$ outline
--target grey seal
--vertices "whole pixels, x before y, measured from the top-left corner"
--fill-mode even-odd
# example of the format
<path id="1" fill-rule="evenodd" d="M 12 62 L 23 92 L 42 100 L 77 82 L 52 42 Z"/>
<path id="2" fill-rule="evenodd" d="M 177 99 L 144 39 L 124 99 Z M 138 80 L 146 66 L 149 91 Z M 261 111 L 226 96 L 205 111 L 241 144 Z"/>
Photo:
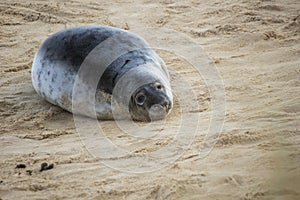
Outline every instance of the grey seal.
<path id="1" fill-rule="evenodd" d="M 145 40 L 137 35 L 128 31 L 108 26 L 80 26 L 74 28 L 66 29 L 58 32 L 52 35 L 43 42 L 35 55 L 32 67 L 32 83 L 34 88 L 39 95 L 49 102 L 75 114 L 79 114 L 104 120 L 118 118 L 114 113 L 120 114 L 124 111 L 128 111 L 129 115 L 133 120 L 144 121 L 160 120 L 165 118 L 170 111 L 173 105 L 173 98 L 169 78 L 169 74 L 164 62 L 149 46 Z M 75 98 L 75 87 L 80 87 L 78 95 L 81 98 Z M 91 92 L 94 103 L 90 100 Z M 83 108 L 78 108 L 83 104 Z M 85 66 L 85 70 L 81 70 Z"/>

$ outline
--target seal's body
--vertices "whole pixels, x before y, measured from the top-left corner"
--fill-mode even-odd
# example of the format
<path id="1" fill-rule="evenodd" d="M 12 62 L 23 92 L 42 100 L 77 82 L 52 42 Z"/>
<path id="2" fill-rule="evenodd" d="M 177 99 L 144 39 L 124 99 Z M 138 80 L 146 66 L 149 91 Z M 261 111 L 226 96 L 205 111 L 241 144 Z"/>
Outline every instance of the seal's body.
<path id="1" fill-rule="evenodd" d="M 32 67 L 32 79 L 33 85 L 38 94 L 50 102 L 62 108 L 71 112 L 81 114 L 100 119 L 113 119 L 113 98 L 116 102 L 116 109 L 128 109 L 131 117 L 136 120 L 148 121 L 151 120 L 163 119 L 168 113 L 172 106 L 172 95 L 170 87 L 168 72 L 163 62 L 154 51 L 151 50 L 146 42 L 137 35 L 121 29 L 105 26 L 82 26 L 61 31 L 49 37 L 41 46 L 35 56 Z M 84 104 L 81 110 L 77 108 Z M 95 115 L 90 113 L 95 112 Z"/>

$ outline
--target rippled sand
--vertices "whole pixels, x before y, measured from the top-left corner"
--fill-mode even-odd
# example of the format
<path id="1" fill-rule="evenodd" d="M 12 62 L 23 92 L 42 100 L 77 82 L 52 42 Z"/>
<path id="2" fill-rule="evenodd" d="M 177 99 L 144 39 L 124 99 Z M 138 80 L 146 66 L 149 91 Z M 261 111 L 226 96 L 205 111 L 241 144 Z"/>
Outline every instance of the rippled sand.
<path id="1" fill-rule="evenodd" d="M 180 1 L 166 0 L 153 1 L 145 0 L 132 0 L 111 2 L 98 0 L 52 1 L 9 1 L 0 2 L 0 149 L 0 199 L 199 199 L 299 199 L 300 171 L 300 92 L 300 5 L 298 0 L 281 1 L 277 0 L 230 1 L 208 0 L 201 1 L 191 0 Z M 163 127 L 158 125 L 144 131 L 148 134 L 159 134 L 151 139 L 135 138 L 122 132 L 113 121 L 99 122 L 105 134 L 115 144 L 135 154 L 146 155 L 171 145 L 184 113 L 189 124 L 186 135 L 196 132 L 192 145 L 187 148 L 183 155 L 163 169 L 150 173 L 136 174 L 115 170 L 103 164 L 103 160 L 90 155 L 81 141 L 76 131 L 72 115 L 42 100 L 35 92 L 31 84 L 31 66 L 34 55 L 42 41 L 55 32 L 66 28 L 87 24 L 108 25 L 131 30 L 140 30 L 139 34 L 146 37 L 151 35 L 151 30 L 146 32 L 146 28 L 155 29 L 153 37 L 164 37 L 163 27 L 176 31 L 177 43 L 168 37 L 164 38 L 173 48 L 181 49 L 188 45 L 180 40 L 180 33 L 191 38 L 200 45 L 211 59 L 211 66 L 216 66 L 224 82 L 226 102 L 226 113 L 223 129 L 214 150 L 206 158 L 199 158 L 199 150 L 210 125 L 210 113 L 217 107 L 212 107 L 213 98 L 204 80 L 187 61 L 167 49 L 157 51 L 167 64 L 171 72 L 171 81 L 177 95 L 174 108 Z M 188 102 L 180 104 L 179 99 L 185 91 L 194 90 L 199 107 Z M 127 165 L 132 157 L 110 158 L 114 164 Z M 40 165 L 44 162 L 55 164 L 53 169 L 40 172 Z M 189 87 L 179 83 L 180 77 L 189 82 Z M 199 129 L 195 127 L 193 121 L 200 116 Z M 200 52 L 191 50 L 190 55 L 197 57 Z M 15 168 L 19 164 L 25 164 L 27 168 Z"/>

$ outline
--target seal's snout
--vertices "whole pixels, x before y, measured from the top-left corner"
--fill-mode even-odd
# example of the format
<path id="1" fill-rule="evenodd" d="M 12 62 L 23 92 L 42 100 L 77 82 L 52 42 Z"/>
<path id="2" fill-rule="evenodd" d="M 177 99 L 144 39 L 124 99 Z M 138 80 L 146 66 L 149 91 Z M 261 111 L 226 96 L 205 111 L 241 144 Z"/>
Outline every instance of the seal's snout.
<path id="1" fill-rule="evenodd" d="M 149 116 L 151 120 L 152 121 L 156 120 L 160 120 L 164 118 L 167 114 L 166 106 L 164 106 L 160 104 L 154 104 L 154 106 L 153 104 L 149 110 Z"/>
<path id="2" fill-rule="evenodd" d="M 167 113 L 169 112 L 172 106 L 172 104 L 170 100 L 168 99 L 164 99 L 160 105 L 164 107 Z"/>
<path id="3" fill-rule="evenodd" d="M 171 101 L 167 98 L 163 98 L 165 99 L 160 102 L 160 103 L 152 105 L 149 110 L 149 116 L 151 120 L 151 121 L 164 119 L 169 112 L 172 106 L 172 105 Z"/>

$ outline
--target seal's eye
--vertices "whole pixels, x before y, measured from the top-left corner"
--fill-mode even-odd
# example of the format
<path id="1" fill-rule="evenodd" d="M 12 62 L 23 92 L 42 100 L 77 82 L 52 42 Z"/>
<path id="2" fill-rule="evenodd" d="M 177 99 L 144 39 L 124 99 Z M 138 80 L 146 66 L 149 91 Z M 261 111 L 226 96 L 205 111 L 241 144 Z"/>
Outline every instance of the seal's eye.
<path id="1" fill-rule="evenodd" d="M 155 86 L 157 90 L 161 90 L 162 89 L 162 85 L 160 84 L 156 84 L 156 86 Z"/>
<path id="2" fill-rule="evenodd" d="M 147 96 L 141 93 L 139 94 L 137 94 L 135 98 L 135 100 L 136 104 L 141 105 L 143 105 L 146 100 L 147 97 L 145 97 Z"/>

